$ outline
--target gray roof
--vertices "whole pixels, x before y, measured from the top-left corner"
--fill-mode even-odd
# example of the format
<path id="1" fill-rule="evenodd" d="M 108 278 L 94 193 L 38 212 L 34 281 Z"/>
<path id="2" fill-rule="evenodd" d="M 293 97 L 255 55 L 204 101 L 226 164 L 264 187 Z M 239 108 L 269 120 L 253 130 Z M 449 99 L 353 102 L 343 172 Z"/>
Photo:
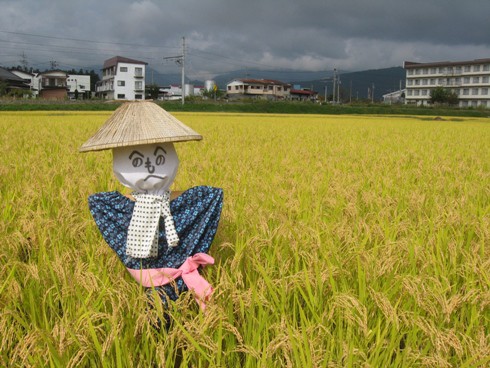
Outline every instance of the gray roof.
<path id="1" fill-rule="evenodd" d="M 24 82 L 26 81 L 22 78 L 21 78 L 7 70 L 7 69 L 0 67 L 0 79 L 2 80 L 6 80 L 20 82 Z"/>
<path id="2" fill-rule="evenodd" d="M 103 69 L 109 68 L 110 67 L 115 66 L 119 63 L 128 63 L 133 64 L 148 65 L 148 63 L 124 57 L 118 56 L 116 56 L 111 58 L 104 61 Z"/>

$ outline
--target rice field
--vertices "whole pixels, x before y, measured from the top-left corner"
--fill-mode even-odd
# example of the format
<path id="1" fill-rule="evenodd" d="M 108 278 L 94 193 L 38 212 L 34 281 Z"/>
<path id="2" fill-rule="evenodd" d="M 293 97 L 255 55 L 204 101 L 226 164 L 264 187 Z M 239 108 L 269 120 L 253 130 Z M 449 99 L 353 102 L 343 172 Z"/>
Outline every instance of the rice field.
<path id="1" fill-rule="evenodd" d="M 173 114 L 204 136 L 204 141 L 175 144 L 181 162 L 174 189 L 185 189 L 198 184 L 224 188 L 225 200 L 219 229 L 210 252 L 217 262 L 202 272 L 216 290 L 204 314 L 188 292 L 168 308 L 175 325 L 169 330 L 153 328 L 164 312 L 159 302 L 149 308 L 149 299 L 104 242 L 88 210 L 87 197 L 94 192 L 117 190 L 128 193 L 112 174 L 111 151 L 78 154 L 78 147 L 103 124 L 111 112 L 4 112 L 0 113 L 0 340 L 0 367 L 301 367 L 490 367 L 490 120 L 481 118 L 446 118 L 441 122 L 428 117 L 284 115 L 180 113 Z"/>

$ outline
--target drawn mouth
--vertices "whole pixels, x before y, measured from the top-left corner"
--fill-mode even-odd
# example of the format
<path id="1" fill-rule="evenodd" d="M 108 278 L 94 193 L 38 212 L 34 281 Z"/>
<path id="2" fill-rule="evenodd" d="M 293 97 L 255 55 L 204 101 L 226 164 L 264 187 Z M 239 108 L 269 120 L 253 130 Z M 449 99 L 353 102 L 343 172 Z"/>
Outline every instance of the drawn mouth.
<path id="1" fill-rule="evenodd" d="M 150 178 L 153 178 L 162 179 L 162 180 L 166 178 L 166 177 L 159 176 L 155 175 L 149 175 L 143 180 L 146 181 Z"/>

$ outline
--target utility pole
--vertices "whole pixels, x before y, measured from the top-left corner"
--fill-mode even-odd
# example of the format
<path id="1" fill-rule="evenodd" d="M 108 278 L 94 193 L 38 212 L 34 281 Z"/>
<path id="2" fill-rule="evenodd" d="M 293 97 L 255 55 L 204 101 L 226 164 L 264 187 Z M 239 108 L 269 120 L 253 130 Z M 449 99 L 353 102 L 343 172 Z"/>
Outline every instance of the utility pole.
<path id="1" fill-rule="evenodd" d="M 24 71 L 27 71 L 28 69 L 28 63 L 27 58 L 24 51 L 23 53 L 22 51 L 21 58 L 20 62 L 22 66 L 24 69 Z"/>
<path id="2" fill-rule="evenodd" d="M 181 97 L 182 105 L 184 105 L 185 101 L 185 84 L 184 86 L 185 80 L 185 37 L 182 37 L 182 54 L 180 55 L 168 57 L 164 57 L 163 60 L 174 60 L 177 64 L 181 66 Z"/>
<path id="3" fill-rule="evenodd" d="M 337 102 L 339 105 L 340 101 L 340 86 L 341 84 L 340 75 L 338 76 L 337 87 Z"/>
<path id="4" fill-rule="evenodd" d="M 352 103 L 352 80 L 350 80 L 350 84 L 349 97 L 349 103 Z"/>
<path id="5" fill-rule="evenodd" d="M 372 83 L 371 98 L 371 102 L 374 103 L 374 91 L 375 87 L 374 83 Z"/>
<path id="6" fill-rule="evenodd" d="M 184 105 L 185 101 L 185 37 L 182 37 L 182 57 L 181 61 L 182 65 L 181 64 L 182 72 L 181 82 L 182 88 L 182 105 Z"/>

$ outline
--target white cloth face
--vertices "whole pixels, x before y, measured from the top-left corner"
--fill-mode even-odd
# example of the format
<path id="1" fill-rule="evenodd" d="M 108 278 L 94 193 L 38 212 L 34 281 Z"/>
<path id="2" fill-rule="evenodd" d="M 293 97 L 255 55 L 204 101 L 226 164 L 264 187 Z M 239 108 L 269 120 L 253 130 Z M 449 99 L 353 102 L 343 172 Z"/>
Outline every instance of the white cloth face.
<path id="1" fill-rule="evenodd" d="M 121 147 L 113 149 L 113 171 L 118 180 L 125 186 L 141 193 L 159 195 L 163 195 L 169 188 L 174 180 L 177 173 L 179 162 L 176 151 L 172 143 L 157 143 L 155 144 Z"/>

